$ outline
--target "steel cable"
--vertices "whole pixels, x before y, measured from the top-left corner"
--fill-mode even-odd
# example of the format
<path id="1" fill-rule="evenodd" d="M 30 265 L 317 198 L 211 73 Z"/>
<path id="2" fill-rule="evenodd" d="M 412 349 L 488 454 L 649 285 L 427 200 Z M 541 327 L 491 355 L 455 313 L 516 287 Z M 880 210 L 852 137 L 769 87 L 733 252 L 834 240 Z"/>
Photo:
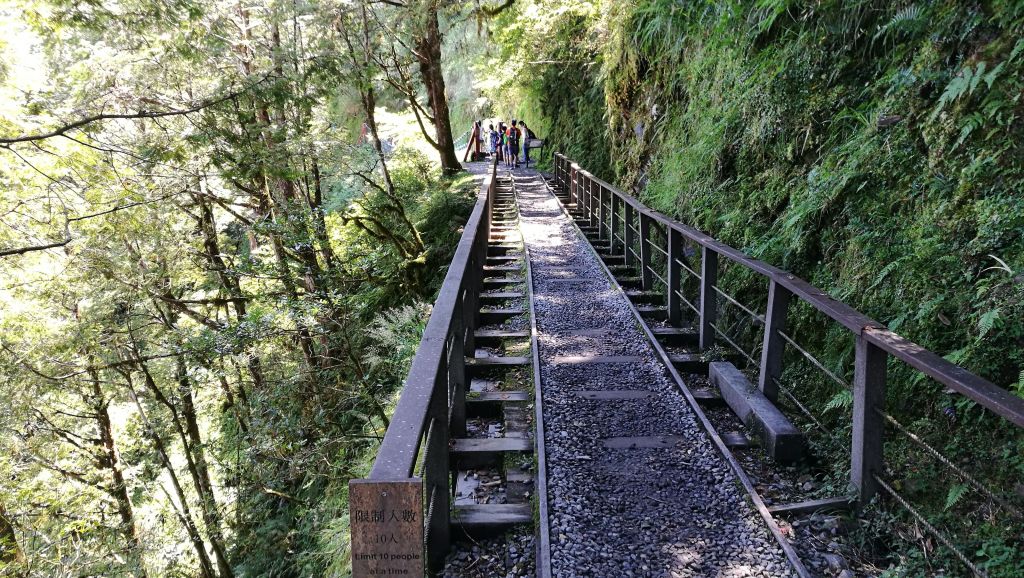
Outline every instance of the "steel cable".
<path id="1" fill-rule="evenodd" d="M 926 520 L 909 502 L 887 483 L 877 475 L 871 474 L 875 481 L 901 505 L 915 517 L 928 531 L 953 552 L 956 557 L 974 572 L 976 576 L 987 578 L 988 575 L 967 558 L 948 538 Z"/>

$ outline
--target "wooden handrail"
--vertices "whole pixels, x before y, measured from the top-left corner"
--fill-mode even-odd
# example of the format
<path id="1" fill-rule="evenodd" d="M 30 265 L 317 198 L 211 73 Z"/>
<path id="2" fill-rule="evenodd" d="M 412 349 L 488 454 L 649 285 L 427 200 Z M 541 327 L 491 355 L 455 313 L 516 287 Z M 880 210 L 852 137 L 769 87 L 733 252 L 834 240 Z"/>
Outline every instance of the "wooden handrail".
<path id="1" fill-rule="evenodd" d="M 1024 400 L 913 342 L 889 330 L 885 326 L 791 273 L 754 258 L 692 227 L 679 222 L 645 205 L 637 199 L 580 168 L 578 174 L 619 197 L 637 212 L 681 234 L 691 241 L 767 278 L 788 290 L 795 296 L 842 325 L 855 335 L 862 336 L 882 350 L 1018 426 L 1024 427 Z M 579 166 L 557 151 L 555 156 L 574 166 Z M 556 162 L 556 169 L 565 164 Z"/>
<path id="2" fill-rule="evenodd" d="M 470 267 L 475 252 L 486 251 L 486 238 L 489 232 L 491 196 L 493 198 L 495 171 L 486 176 L 477 197 L 477 201 L 466 225 L 424 331 L 390 424 L 379 449 L 369 479 L 396 479 L 412 477 L 419 449 L 428 422 L 428 410 L 436 385 L 436 378 L 442 371 L 446 362 L 445 344 L 450 336 L 454 318 L 463 314 L 459 297 L 464 288 L 479 293 L 479 287 L 466 287 L 471 275 Z M 483 261 L 477 254 L 477 265 L 482 267 Z"/>
<path id="3" fill-rule="evenodd" d="M 452 494 L 450 475 L 449 445 L 452 438 L 464 435 L 467 374 L 465 360 L 466 351 L 473 351 L 475 330 L 479 321 L 479 306 L 495 199 L 497 166 L 496 160 L 485 177 L 424 331 L 392 417 L 368 477 L 362 480 L 350 480 L 350 493 L 355 488 L 370 487 L 378 491 L 378 499 L 395 501 L 408 487 L 421 492 L 422 510 L 418 518 L 424 524 L 417 531 L 422 537 L 422 551 L 412 543 L 403 544 L 411 556 L 425 555 L 426 568 L 433 572 L 440 570 L 450 546 L 450 514 Z M 422 459 L 421 470 L 415 469 Z"/>
<path id="4" fill-rule="evenodd" d="M 883 441 L 885 429 L 886 370 L 890 355 L 1019 427 L 1024 427 L 1024 400 L 888 329 L 883 325 L 793 274 L 754 258 L 692 227 L 688 226 L 646 206 L 634 197 L 594 176 L 560 153 L 555 152 L 555 184 L 571 186 L 569 201 L 592 226 L 596 220 L 598 235 L 603 239 L 605 213 L 594 209 L 595 197 L 601 205 L 605 190 L 625 204 L 630 221 L 635 213 L 639 223 L 638 238 L 631 238 L 639 247 L 641 286 L 646 290 L 653 289 L 653 277 L 665 279 L 669 316 L 678 316 L 678 304 L 672 298 L 680 282 L 673 257 L 680 252 L 677 235 L 701 247 L 700 295 L 698 317 L 699 348 L 703 350 L 713 346 L 716 339 L 717 296 L 715 292 L 720 258 L 725 258 L 769 280 L 769 306 L 763 317 L 765 324 L 758 385 L 769 399 L 776 399 L 783 361 L 784 335 L 789 302 L 794 297 L 808 304 L 840 324 L 855 336 L 856 352 L 854 363 L 850 489 L 860 505 L 865 504 L 879 490 L 878 480 L 885 472 Z M 652 248 L 667 255 L 665 277 L 655 273 L 651 253 Z M 650 232 L 660 226 L 664 228 L 667 246 L 663 249 L 651 238 Z M 633 249 L 628 243 L 622 252 L 628 256 Z"/>

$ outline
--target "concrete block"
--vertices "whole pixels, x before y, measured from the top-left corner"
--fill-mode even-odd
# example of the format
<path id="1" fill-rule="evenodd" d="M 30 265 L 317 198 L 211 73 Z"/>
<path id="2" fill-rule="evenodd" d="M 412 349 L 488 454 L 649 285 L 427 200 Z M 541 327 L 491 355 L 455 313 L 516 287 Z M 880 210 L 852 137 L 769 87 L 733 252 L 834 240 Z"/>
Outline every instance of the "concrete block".
<path id="1" fill-rule="evenodd" d="M 762 445 L 773 459 L 783 463 L 789 463 L 799 460 L 804 454 L 806 447 L 806 441 L 802 432 L 730 362 L 714 362 L 709 365 L 709 376 L 711 383 L 718 387 L 724 400 L 745 425 L 761 440 Z"/>

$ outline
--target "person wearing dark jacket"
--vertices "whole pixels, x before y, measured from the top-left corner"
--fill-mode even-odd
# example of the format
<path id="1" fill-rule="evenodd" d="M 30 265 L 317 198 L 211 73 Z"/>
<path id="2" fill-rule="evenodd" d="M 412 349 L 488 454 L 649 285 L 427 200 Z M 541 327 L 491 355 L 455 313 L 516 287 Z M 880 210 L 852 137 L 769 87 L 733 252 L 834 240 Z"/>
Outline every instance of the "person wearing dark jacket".
<path id="1" fill-rule="evenodd" d="M 519 153 L 521 133 L 518 127 L 518 121 L 512 118 L 511 123 L 506 132 L 506 141 L 507 153 L 505 163 L 509 168 L 518 168 L 519 164 Z"/>
<path id="2" fill-rule="evenodd" d="M 528 169 L 530 160 L 529 151 L 530 141 L 536 138 L 536 136 L 531 129 L 529 129 L 525 121 L 520 121 L 520 125 L 522 132 L 522 138 L 523 156 L 525 165 Z"/>
<path id="3" fill-rule="evenodd" d="M 493 159 L 497 153 L 500 142 L 500 137 L 499 133 L 495 131 L 493 124 L 490 124 L 488 128 L 489 142 L 489 153 Z"/>

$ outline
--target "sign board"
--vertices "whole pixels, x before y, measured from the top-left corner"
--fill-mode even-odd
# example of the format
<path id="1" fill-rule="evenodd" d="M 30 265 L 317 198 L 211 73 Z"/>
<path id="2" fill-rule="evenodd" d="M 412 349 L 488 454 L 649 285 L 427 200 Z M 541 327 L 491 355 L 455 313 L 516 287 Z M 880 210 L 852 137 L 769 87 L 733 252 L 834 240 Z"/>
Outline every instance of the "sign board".
<path id="1" fill-rule="evenodd" d="M 419 478 L 399 481 L 350 480 L 349 491 L 351 545 L 353 578 L 384 577 L 409 577 L 422 578 L 424 574 L 424 531 L 422 489 L 422 482 Z"/>

